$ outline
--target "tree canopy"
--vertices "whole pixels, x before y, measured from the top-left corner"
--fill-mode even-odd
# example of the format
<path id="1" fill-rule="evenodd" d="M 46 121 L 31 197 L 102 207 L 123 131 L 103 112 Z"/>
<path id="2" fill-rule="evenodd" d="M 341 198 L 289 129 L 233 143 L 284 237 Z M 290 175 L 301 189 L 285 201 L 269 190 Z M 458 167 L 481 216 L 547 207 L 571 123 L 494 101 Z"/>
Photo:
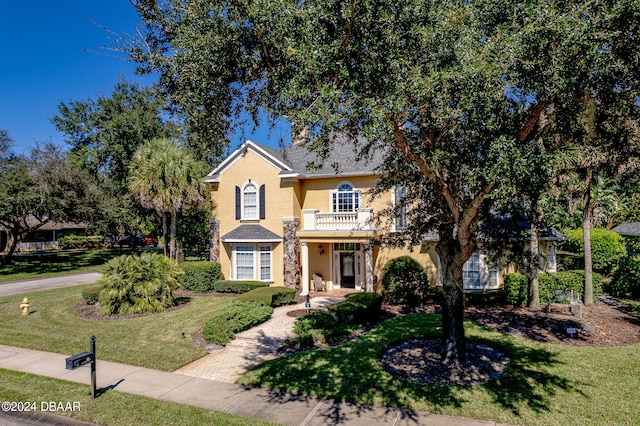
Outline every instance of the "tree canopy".
<path id="1" fill-rule="evenodd" d="M 100 199 L 100 192 L 85 171 L 72 167 L 68 157 L 60 148 L 49 143 L 33 148 L 29 155 L 17 155 L 9 153 L 12 139 L 6 138 L 7 155 L 0 155 L 0 224 L 8 234 L 8 240 L 2 255 L 3 261 L 10 261 L 18 243 L 29 233 L 41 227 L 50 221 L 90 222 L 94 219 Z"/>
<path id="2" fill-rule="evenodd" d="M 330 1 L 228 2 L 207 0 L 185 2 L 138 0 L 133 2 L 146 26 L 144 37 L 130 52 L 145 72 L 159 72 L 162 84 L 189 97 L 191 112 L 216 114 L 215 121 L 233 116 L 239 106 L 253 113 L 260 106 L 277 116 L 289 118 L 300 129 L 307 128 L 309 146 L 323 154 L 330 150 L 335 131 L 350 135 L 361 157 L 378 148 L 388 153 L 381 186 L 410 182 L 408 197 L 416 201 L 409 226 L 414 243 L 427 230 L 437 229 L 440 237 L 437 248 L 444 274 L 443 334 L 445 342 L 444 361 L 455 364 L 464 359 L 462 266 L 478 247 L 477 231 L 492 214 L 492 205 L 510 199 L 518 190 L 519 164 L 536 162 L 529 146 L 538 140 L 547 150 L 572 141 L 590 146 L 596 141 L 584 119 L 595 106 L 596 111 L 616 111 L 615 104 L 625 101 L 618 118 L 624 117 L 630 131 L 617 135 L 615 147 L 637 136 L 637 103 L 640 5 L 633 0 L 572 2 L 496 0 L 483 1 L 423 0 Z"/>

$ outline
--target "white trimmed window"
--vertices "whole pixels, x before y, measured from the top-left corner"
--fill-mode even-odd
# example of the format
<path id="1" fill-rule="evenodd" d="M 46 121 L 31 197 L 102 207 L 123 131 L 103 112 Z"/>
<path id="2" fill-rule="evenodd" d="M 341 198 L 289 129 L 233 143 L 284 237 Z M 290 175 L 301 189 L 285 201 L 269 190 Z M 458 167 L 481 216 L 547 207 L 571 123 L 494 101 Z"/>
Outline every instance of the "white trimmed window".
<path id="1" fill-rule="evenodd" d="M 479 252 L 474 252 L 470 259 L 463 265 L 463 285 L 465 290 L 484 290 L 497 288 L 499 284 L 499 267 L 497 262 L 487 260 L 486 254 Z"/>
<path id="2" fill-rule="evenodd" d="M 252 245 L 239 245 L 235 246 L 235 251 L 234 274 L 236 280 L 249 280 L 272 281 L 272 248 L 270 244 L 260 245 L 250 244 Z"/>
<path id="3" fill-rule="evenodd" d="M 242 199 L 243 203 L 243 214 L 242 219 L 258 219 L 258 194 L 256 185 L 250 182 L 244 186 Z"/>
<path id="4" fill-rule="evenodd" d="M 272 281 L 272 275 L 271 273 L 272 269 L 272 257 L 271 246 L 259 246 L 260 254 L 260 260 L 259 258 L 260 266 L 259 264 L 260 270 L 260 281 Z"/>
<path id="5" fill-rule="evenodd" d="M 236 280 L 255 280 L 254 257 L 254 246 L 236 246 Z"/>
<path id="6" fill-rule="evenodd" d="M 356 212 L 360 206 L 360 192 L 354 189 L 352 185 L 348 183 L 342 183 L 332 194 L 332 212 L 336 213 L 345 212 Z"/>

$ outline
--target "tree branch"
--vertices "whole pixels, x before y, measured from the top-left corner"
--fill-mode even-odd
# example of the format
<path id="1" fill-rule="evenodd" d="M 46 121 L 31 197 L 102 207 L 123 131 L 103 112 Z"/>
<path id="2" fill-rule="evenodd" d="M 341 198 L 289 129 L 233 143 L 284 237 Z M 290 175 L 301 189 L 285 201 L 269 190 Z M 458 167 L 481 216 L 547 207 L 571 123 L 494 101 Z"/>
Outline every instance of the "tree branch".
<path id="1" fill-rule="evenodd" d="M 518 134 L 517 133 L 516 140 L 519 142 L 523 142 L 528 139 L 538 125 L 541 116 L 544 111 L 547 107 L 552 104 L 549 102 L 544 102 L 535 107 L 528 119 L 524 124 L 522 128 Z"/>
<path id="2" fill-rule="evenodd" d="M 460 208 L 455 197 L 450 188 L 442 177 L 435 173 L 426 161 L 422 158 L 414 153 L 407 141 L 397 121 L 394 119 L 391 120 L 394 130 L 394 137 L 393 142 L 395 147 L 400 150 L 405 158 L 408 162 L 417 166 L 422 173 L 430 182 L 434 184 L 439 194 L 443 196 L 454 218 L 454 220 L 457 224 L 460 217 Z"/>

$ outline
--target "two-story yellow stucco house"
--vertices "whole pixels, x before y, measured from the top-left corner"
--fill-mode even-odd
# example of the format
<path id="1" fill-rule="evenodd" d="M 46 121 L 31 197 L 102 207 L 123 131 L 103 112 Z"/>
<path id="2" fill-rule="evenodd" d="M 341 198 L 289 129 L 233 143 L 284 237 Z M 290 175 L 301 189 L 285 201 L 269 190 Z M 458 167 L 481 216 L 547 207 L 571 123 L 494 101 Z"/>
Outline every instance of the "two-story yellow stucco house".
<path id="1" fill-rule="evenodd" d="M 375 154 L 367 161 L 356 159 L 351 144 L 336 144 L 327 159 L 320 161 L 315 153 L 296 143 L 280 151 L 248 140 L 228 157 L 204 179 L 210 183 L 215 218 L 211 220 L 211 260 L 220 262 L 225 279 L 234 280 L 260 280 L 276 285 L 300 288 L 302 296 L 308 294 L 314 275 L 320 275 L 327 289 L 343 288 L 365 291 L 380 291 L 377 280 L 388 260 L 404 255 L 412 255 L 426 270 L 432 285 L 440 282 L 435 236 L 425 236 L 425 242 L 413 250 L 385 248 L 371 243 L 388 232 L 395 232 L 406 226 L 406 218 L 401 216 L 385 221 L 375 220 L 377 215 L 394 203 L 396 198 L 402 195 L 402 190 L 390 191 L 387 197 L 376 197 L 372 202 L 366 194 L 376 184 L 378 177 L 373 171 L 383 158 Z M 478 251 L 465 265 L 465 288 L 480 290 L 496 288 L 501 285 L 501 269 Z M 555 244 L 546 244 L 542 241 L 550 269 L 555 270 Z M 390 223 L 382 228 L 376 223 Z"/>

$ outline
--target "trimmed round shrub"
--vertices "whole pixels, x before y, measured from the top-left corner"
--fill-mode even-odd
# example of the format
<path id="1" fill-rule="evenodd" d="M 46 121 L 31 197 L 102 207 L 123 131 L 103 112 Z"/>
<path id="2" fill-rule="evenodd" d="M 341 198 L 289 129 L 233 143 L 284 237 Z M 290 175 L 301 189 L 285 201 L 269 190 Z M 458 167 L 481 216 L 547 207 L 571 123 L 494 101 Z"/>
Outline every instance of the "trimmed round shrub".
<path id="1" fill-rule="evenodd" d="M 400 305 L 418 306 L 424 302 L 429 294 L 429 288 L 428 277 L 423 267 L 416 261 L 407 255 L 390 260 L 385 266 L 382 271 L 382 278 L 383 294 L 389 304 Z"/>
<path id="2" fill-rule="evenodd" d="M 626 265 L 622 266 L 616 273 L 610 284 L 606 287 L 606 291 L 612 296 L 622 298 L 640 300 L 640 256 L 636 256 L 628 261 Z"/>
<path id="3" fill-rule="evenodd" d="M 215 291 L 215 283 L 220 279 L 221 273 L 221 268 L 220 263 L 207 261 L 196 261 L 192 262 L 185 262 L 180 264 L 185 273 L 181 277 L 180 281 L 184 289 L 199 293 L 207 293 Z"/>
<path id="4" fill-rule="evenodd" d="M 593 270 L 607 276 L 611 275 L 616 269 L 627 254 L 624 238 L 617 233 L 601 228 L 593 228 L 591 231 L 591 250 L 592 254 Z M 569 267 L 573 269 L 579 269 L 584 267 L 584 253 L 583 230 L 580 228 L 564 232 L 568 239 L 566 246 L 566 250 L 580 255 L 580 257 L 570 261 Z"/>
<path id="5" fill-rule="evenodd" d="M 358 324 L 367 322 L 376 319 L 380 314 L 382 302 L 382 296 L 376 293 L 366 292 L 368 293 L 353 293 L 346 296 L 345 300 L 337 304 L 328 306 L 328 310 L 338 322 L 346 324 Z"/>
<path id="6" fill-rule="evenodd" d="M 114 258 L 107 263 L 102 277 L 98 282 L 103 288 L 99 295 L 102 315 L 123 315 L 161 311 L 176 304 L 174 290 L 180 287 L 179 278 L 184 272 L 175 261 L 158 254 L 145 252 L 139 255 L 126 255 Z"/>
<path id="7" fill-rule="evenodd" d="M 264 287 L 262 288 L 257 288 L 242 294 L 237 297 L 237 300 L 260 303 L 269 306 L 274 307 L 294 303 L 295 299 L 296 290 L 291 288 L 283 287 Z"/>
<path id="8" fill-rule="evenodd" d="M 255 302 L 235 301 L 235 302 L 217 311 L 207 322 L 201 334 L 205 340 L 221 345 L 225 345 L 232 339 L 235 334 L 253 327 L 266 321 L 271 317 L 273 310 L 270 306 Z"/>

